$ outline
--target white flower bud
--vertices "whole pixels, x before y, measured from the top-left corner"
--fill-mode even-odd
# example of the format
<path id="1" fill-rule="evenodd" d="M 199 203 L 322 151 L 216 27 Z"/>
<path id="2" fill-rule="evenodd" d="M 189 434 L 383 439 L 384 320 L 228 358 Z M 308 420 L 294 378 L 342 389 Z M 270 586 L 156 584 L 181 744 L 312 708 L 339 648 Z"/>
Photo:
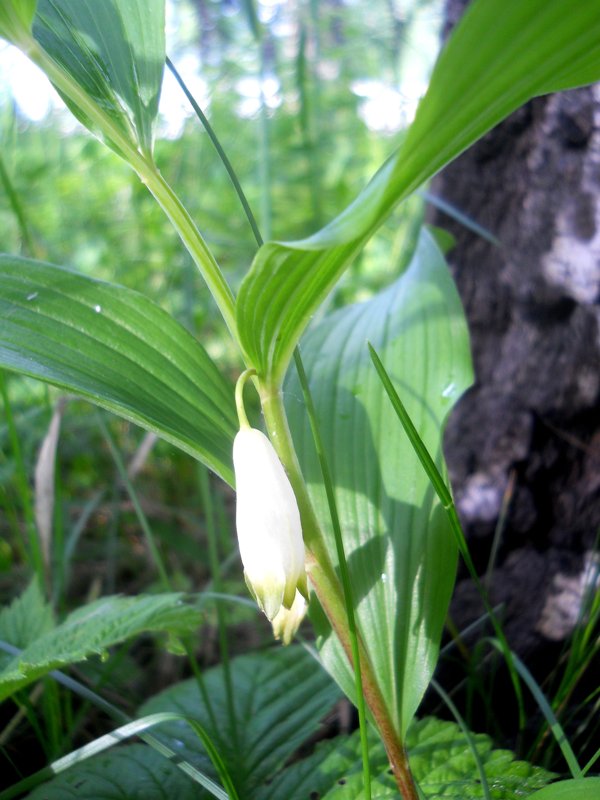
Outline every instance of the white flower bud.
<path id="1" fill-rule="evenodd" d="M 276 639 L 281 639 L 284 645 L 290 644 L 299 627 L 301 622 L 305 615 L 307 610 L 307 605 L 306 600 L 297 590 L 294 601 L 290 610 L 282 606 L 272 622 L 273 633 Z"/>
<path id="2" fill-rule="evenodd" d="M 296 589 L 307 595 L 307 582 L 304 564 L 305 556 L 299 511 L 293 490 L 283 467 L 269 439 L 259 430 L 243 427 L 235 437 L 233 451 L 237 498 L 236 522 L 239 547 L 247 584 L 262 610 L 270 620 L 274 619 L 282 607 L 290 609 L 295 601 Z"/>

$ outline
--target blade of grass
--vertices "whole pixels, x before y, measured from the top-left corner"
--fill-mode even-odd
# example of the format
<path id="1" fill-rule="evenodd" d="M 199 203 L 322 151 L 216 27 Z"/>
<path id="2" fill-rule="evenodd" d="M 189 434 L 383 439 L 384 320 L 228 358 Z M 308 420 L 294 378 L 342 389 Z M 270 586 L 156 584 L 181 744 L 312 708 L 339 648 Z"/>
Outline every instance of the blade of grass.
<path id="1" fill-rule="evenodd" d="M 344 548 L 332 477 L 329 468 L 318 425 L 316 413 L 305 371 L 297 347 L 294 356 L 314 443 L 318 458 L 329 508 L 334 535 L 350 635 L 359 721 L 365 796 L 365 800 L 371 800 L 371 783 L 366 713 L 361 674 L 357 624 L 354 613 L 354 604 L 350 579 Z"/>
<path id="2" fill-rule="evenodd" d="M 204 128 L 217 152 L 238 196 L 257 243 L 262 245 L 262 238 L 259 231 L 256 220 L 232 164 L 218 138 L 208 119 L 200 107 L 171 60 L 168 56 L 165 63 L 172 73 Z"/>
<path id="3" fill-rule="evenodd" d="M 80 538 L 86 526 L 92 515 L 98 508 L 106 493 L 106 489 L 99 489 L 86 501 L 66 540 L 63 555 L 65 571 L 64 579 L 65 583 L 65 588 L 68 581 L 68 571 Z"/>
<path id="4" fill-rule="evenodd" d="M 210 479 L 208 471 L 203 465 L 198 464 L 198 476 L 208 544 L 209 563 L 213 585 L 217 594 L 222 592 L 221 576 L 215 515 L 210 488 Z M 232 739 L 236 747 L 239 748 L 239 739 L 234 700 L 234 693 L 230 665 L 227 625 L 222 603 L 217 603 L 216 608 L 220 655 L 222 664 L 230 731 Z"/>
<path id="5" fill-rule="evenodd" d="M 484 579 L 484 584 L 489 587 L 493 570 L 496 564 L 497 555 L 502 538 L 506 522 L 508 511 L 513 497 L 516 478 L 516 472 L 513 468 L 510 473 L 507 485 L 503 495 L 497 522 L 495 527 L 493 539 Z"/>
<path id="6" fill-rule="evenodd" d="M 511 656 L 514 664 L 520 675 L 532 693 L 552 732 L 574 779 L 583 778 L 583 772 L 563 729 L 553 711 L 550 704 L 533 676 L 516 654 L 512 651 Z M 490 643 L 498 650 L 503 653 L 503 645 L 496 639 L 489 639 Z"/>
<path id="7" fill-rule="evenodd" d="M 12 455 L 15 461 L 15 479 L 21 502 L 29 548 L 28 554 L 32 568 L 42 587 L 47 585 L 47 580 L 41 544 L 37 535 L 32 494 L 29 485 L 27 472 L 23 458 L 19 437 L 12 412 L 12 408 L 3 371 L 0 371 L 0 394 L 3 404 Z"/>
<path id="8" fill-rule="evenodd" d="M 133 720 L 116 706 L 105 699 L 100 695 L 78 681 L 57 670 L 51 672 L 48 676 L 69 690 L 100 709 L 117 722 L 123 724 L 133 724 Z M 181 760 L 180 756 L 151 733 L 142 732 L 137 734 L 143 741 L 173 763 L 197 782 L 204 786 L 202 782 L 194 777 L 195 773 L 203 775 L 188 762 Z M 12 787 L 0 793 L 0 800 L 8 800 L 35 785 L 53 774 L 50 766 L 27 778 Z M 18 655 L 21 651 L 17 648 L 0 640 L 0 649 L 12 655 Z M 35 776 L 39 778 L 35 784 L 29 783 L 24 787 L 24 781 L 31 782 Z M 213 796 L 226 800 L 228 796 L 216 794 Z M 230 795 L 230 800 L 237 797 L 234 788 L 234 794 Z M 210 778 L 205 779 L 211 783 Z"/>
<path id="9" fill-rule="evenodd" d="M 479 775 L 481 786 L 485 800 L 492 800 L 490 789 L 484 767 L 473 736 L 457 708 L 450 697 L 436 680 L 432 678 L 431 685 L 451 712 L 464 735 L 474 759 Z"/>
<path id="10" fill-rule="evenodd" d="M 519 710 L 519 726 L 522 731 L 525 725 L 525 714 L 521 688 L 517 672 L 512 660 L 513 655 L 500 624 L 491 605 L 485 588 L 479 578 L 469 552 L 452 496 L 433 459 L 426 448 L 387 373 L 383 364 L 371 344 L 367 342 L 371 358 L 384 388 L 415 452 L 419 459 L 449 519 L 459 550 L 482 599 L 485 609 L 489 616 L 498 639 L 502 644 L 502 650 L 512 681 Z"/>
<path id="11" fill-rule="evenodd" d="M 162 586 L 165 591 L 170 591 L 172 588 L 165 564 L 155 540 L 153 532 L 143 511 L 136 492 L 129 478 L 126 466 L 110 433 L 102 415 L 98 412 L 97 417 L 99 427 L 108 446 L 118 471 L 120 479 L 132 503 L 154 564 L 158 572 Z"/>
<path id="12" fill-rule="evenodd" d="M 271 239 L 272 210 L 270 189 L 271 185 L 271 165 L 270 142 L 268 113 L 264 88 L 267 75 L 266 51 L 267 45 L 263 28 L 260 22 L 255 5 L 254 0 L 244 0 L 243 4 L 248 20 L 248 24 L 258 50 L 259 68 L 258 72 L 259 90 L 259 153 L 258 164 L 260 195 L 259 199 L 260 209 L 261 229 L 266 240 Z"/>
<path id="13" fill-rule="evenodd" d="M 4 511 L 5 528 L 8 528 L 12 534 L 13 540 L 10 545 L 7 535 L 4 538 L 4 542 L 0 542 L 3 557 L 8 557 L 12 561 L 11 551 L 14 550 L 14 554 L 23 562 L 27 561 L 28 556 L 26 544 L 23 542 L 23 538 L 19 516 L 16 504 L 8 487 L 5 481 L 5 485 L 0 485 L 0 509 Z M 3 468 L 8 467 L 9 459 L 0 448 L 0 464 Z"/>
<path id="14" fill-rule="evenodd" d="M 565 643 L 563 654 L 557 663 L 557 667 L 565 664 L 559 685 L 554 694 L 552 701 L 552 708 L 559 718 L 566 708 L 577 685 L 600 649 L 600 641 L 596 635 L 600 618 L 600 594 L 597 590 L 599 583 L 600 560 L 597 541 L 583 573 L 584 595 L 580 604 L 578 619 L 571 637 Z M 539 734 L 531 749 L 533 761 L 543 746 L 550 731 L 545 727 Z M 571 714 L 577 714 L 577 710 L 571 710 Z"/>
<path id="15" fill-rule="evenodd" d="M 17 191 L 10 177 L 0 153 L 0 182 L 3 187 L 18 225 L 23 247 L 22 248 L 23 254 L 33 257 L 36 255 L 36 250 L 25 211 L 20 199 Z"/>
<path id="16" fill-rule="evenodd" d="M 27 716 L 26 711 L 23 707 L 18 705 L 18 701 L 15 701 L 18 706 L 17 710 L 13 717 L 4 724 L 4 726 L 0 732 L 0 751 L 4 748 L 13 733 Z M 35 685 L 29 696 L 30 701 L 32 702 L 37 699 L 43 690 L 44 688 L 42 683 Z"/>
<path id="17" fill-rule="evenodd" d="M 482 627 L 488 621 L 489 615 L 486 613 L 471 623 L 461 631 L 459 631 L 454 627 L 450 632 L 452 637 L 450 641 L 440 649 L 440 655 L 447 655 L 453 647 L 461 648 L 459 643 L 472 633 Z M 496 613 L 500 610 L 501 606 L 499 605 L 494 608 L 494 612 Z"/>
<path id="18" fill-rule="evenodd" d="M 582 774 L 585 776 L 600 757 L 600 748 L 599 748 L 582 769 Z"/>
<path id="19" fill-rule="evenodd" d="M 97 417 L 100 428 L 106 440 L 116 465 L 122 482 L 128 493 L 154 562 L 157 568 L 161 582 L 165 590 L 171 590 L 171 582 L 167 572 L 166 567 L 154 538 L 152 530 L 144 513 L 134 488 L 129 478 L 127 469 L 113 440 L 101 414 L 97 413 Z M 193 643 L 189 640 L 182 642 L 193 674 L 213 725 L 216 729 L 217 724 L 212 705 L 205 686 L 202 672 L 195 657 Z"/>
<path id="20" fill-rule="evenodd" d="M 502 247 L 502 243 L 493 233 L 463 212 L 458 208 L 444 199 L 425 190 L 421 190 L 417 192 L 425 201 L 444 213 L 467 229 L 471 231 L 496 247 Z"/>
<path id="21" fill-rule="evenodd" d="M 308 32 L 306 24 L 301 23 L 298 39 L 298 51 L 295 62 L 295 75 L 299 98 L 299 122 L 302 140 L 301 144 L 308 164 L 307 173 L 312 211 L 312 225 L 316 230 L 323 226 L 323 218 L 321 200 L 322 193 L 321 178 L 322 173 L 319 146 L 321 139 L 317 130 L 319 118 L 318 105 L 319 92 L 318 75 L 316 68 L 320 61 L 318 31 L 318 5 L 311 1 L 310 14 L 314 48 L 314 57 L 310 59 L 307 54 Z M 314 84 L 315 88 L 311 91 Z"/>
<path id="22" fill-rule="evenodd" d="M 0 793 L 0 800 L 9 800 L 73 766 L 114 746 L 135 736 L 141 736 L 150 729 L 166 722 L 183 721 L 189 724 L 206 747 L 207 735 L 197 721 L 188 719 L 185 715 L 169 712 L 160 712 L 128 723 L 59 759 L 8 789 Z M 210 741 L 210 747 L 207 752 L 219 774 L 224 770 L 227 777 L 227 794 L 207 776 L 187 762 L 177 765 L 196 782 L 212 794 L 218 800 L 240 800 L 219 754 Z M 170 750 L 156 740 L 156 742 L 165 753 Z"/>

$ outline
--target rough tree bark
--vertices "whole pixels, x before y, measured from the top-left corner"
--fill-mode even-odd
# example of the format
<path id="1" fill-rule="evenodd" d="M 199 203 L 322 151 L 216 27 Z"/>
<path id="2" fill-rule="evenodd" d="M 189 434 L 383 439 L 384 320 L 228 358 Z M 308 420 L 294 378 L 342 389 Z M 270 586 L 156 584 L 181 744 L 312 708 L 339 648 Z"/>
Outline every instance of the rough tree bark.
<path id="1" fill-rule="evenodd" d="M 532 101 L 446 169 L 435 181 L 433 191 L 492 231 L 502 243 L 498 248 L 437 212 L 432 221 L 452 231 L 458 243 L 449 258 L 469 320 L 477 384 L 461 401 L 447 427 L 446 452 L 460 515 L 480 568 L 484 571 L 496 528 L 501 528 L 500 544 L 491 579 L 491 600 L 506 603 L 509 642 L 524 655 L 546 642 L 563 640 L 573 628 L 586 586 L 598 578 L 592 574 L 600 523 L 600 85 Z M 480 613 L 480 604 L 470 581 L 460 579 L 452 610 L 459 627 Z M 448 25 L 455 23 L 466 3 L 462 0 L 447 0 Z"/>

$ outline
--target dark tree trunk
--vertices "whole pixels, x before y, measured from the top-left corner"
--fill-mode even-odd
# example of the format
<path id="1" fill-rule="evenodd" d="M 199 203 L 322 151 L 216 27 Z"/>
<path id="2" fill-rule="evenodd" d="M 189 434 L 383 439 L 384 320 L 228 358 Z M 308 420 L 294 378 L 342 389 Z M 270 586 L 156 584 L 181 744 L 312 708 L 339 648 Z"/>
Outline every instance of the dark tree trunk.
<path id="1" fill-rule="evenodd" d="M 577 619 L 585 586 L 598 579 L 591 574 L 600 526 L 600 86 L 537 99 L 520 110 L 450 166 L 435 180 L 433 191 L 494 233 L 502 244 L 498 248 L 438 212 L 432 221 L 454 233 L 457 243 L 449 258 L 469 320 L 477 383 L 456 408 L 447 429 L 446 451 L 458 509 L 479 567 L 484 571 L 496 530 L 500 531 L 499 547 L 492 574 L 492 601 L 507 603 L 507 631 L 512 645 L 523 654 L 548 641 L 565 639 Z M 469 581 L 460 580 L 454 604 L 455 620 L 460 626 L 481 610 Z M 465 4 L 460 0 L 448 0 L 448 20 L 454 22 Z"/>

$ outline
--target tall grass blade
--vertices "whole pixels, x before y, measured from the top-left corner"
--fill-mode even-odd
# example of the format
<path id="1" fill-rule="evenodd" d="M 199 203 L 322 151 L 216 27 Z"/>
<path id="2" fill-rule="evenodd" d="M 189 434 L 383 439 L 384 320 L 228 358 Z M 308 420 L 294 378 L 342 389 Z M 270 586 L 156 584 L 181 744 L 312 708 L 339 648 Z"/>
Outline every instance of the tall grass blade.
<path id="1" fill-rule="evenodd" d="M 485 800 L 492 800 L 492 796 L 490 790 L 484 767 L 473 736 L 462 716 L 449 695 L 435 679 L 432 679 L 431 684 L 434 689 L 446 705 L 454 717 L 464 735 L 476 765 L 483 793 Z"/>
<path id="2" fill-rule="evenodd" d="M 141 736 L 151 729 L 166 722 L 183 721 L 189 724 L 205 745 L 205 733 L 199 724 L 181 714 L 170 712 L 161 712 L 144 717 L 126 724 L 63 757 L 6 790 L 0 793 L 0 800 L 10 800 L 46 780 L 91 757 L 99 754 L 116 745 L 136 736 Z M 176 763 L 180 769 L 219 800 L 239 800 L 232 782 L 228 780 L 228 794 L 207 776 L 187 762 Z M 219 773 L 226 768 L 212 743 L 208 754 L 211 759 L 216 758 L 215 767 Z M 156 740 L 156 749 L 170 759 L 176 757 L 176 753 Z"/>
<path id="3" fill-rule="evenodd" d="M 83 684 L 58 670 L 53 670 L 48 676 L 67 689 L 106 713 L 110 717 L 120 724 L 130 724 L 134 721 L 116 706 Z M 186 761 L 182 760 L 178 754 L 150 733 L 142 732 L 137 735 L 148 745 L 175 764 L 181 770 L 193 777 L 194 767 Z M 17 792 L 18 788 L 23 786 L 23 781 L 0 794 L 0 800 L 7 800 L 30 786 L 24 788 Z M 21 651 L 8 643 L 0 641 L 0 650 L 17 656 Z M 26 779 L 28 781 L 37 776 L 36 784 L 51 776 L 46 774 L 49 767 Z M 227 783 L 232 783 L 227 771 L 223 765 L 223 774 L 227 776 Z M 222 762 L 220 756 L 213 746 L 214 755 Z M 225 595 L 226 600 L 237 600 Z M 194 726 L 195 721 L 191 720 L 190 725 Z M 202 735 L 206 737 L 206 732 L 202 730 Z M 232 799 L 238 795 L 230 794 Z M 256 606 L 248 601 L 247 605 Z"/>
<path id="4" fill-rule="evenodd" d="M 32 256 L 36 255 L 34 243 L 26 213 L 17 191 L 10 177 L 1 154 L 0 155 L 0 183 L 3 187 L 14 215 L 17 221 L 21 237 L 23 250 L 26 255 Z"/>
<path id="5" fill-rule="evenodd" d="M 511 656 L 515 667 L 533 695 L 553 734 L 574 779 L 583 778 L 583 772 L 563 729 L 553 711 L 550 704 L 533 676 L 517 655 L 513 652 Z M 504 655 L 504 647 L 497 639 L 490 639 L 491 644 Z"/>
<path id="6" fill-rule="evenodd" d="M 28 474 L 25 465 L 21 448 L 18 431 L 14 420 L 10 398 L 8 392 L 4 371 L 0 368 L 0 396 L 2 400 L 12 454 L 15 461 L 15 477 L 21 503 L 27 535 L 28 555 L 32 568 L 42 587 L 46 584 L 46 575 L 42 547 L 36 531 L 34 505 L 28 480 Z"/>
<path id="7" fill-rule="evenodd" d="M 130 480 L 126 466 L 101 414 L 97 414 L 97 418 L 99 427 L 111 453 L 121 481 L 132 503 L 140 526 L 143 532 L 153 562 L 159 574 L 160 580 L 164 591 L 170 591 L 172 587 L 166 566 L 154 537 L 153 532 L 139 501 L 137 494 Z"/>
<path id="8" fill-rule="evenodd" d="M 512 661 L 513 655 L 500 624 L 489 601 L 486 591 L 478 576 L 467 545 L 451 494 L 434 461 L 415 427 L 384 366 L 372 345 L 368 343 L 369 353 L 379 377 L 408 438 L 447 514 L 461 554 L 469 571 L 471 577 L 477 587 L 498 638 L 510 674 L 518 705 L 521 730 L 525 723 L 525 714 L 521 689 L 516 670 Z"/>
<path id="9" fill-rule="evenodd" d="M 348 567 L 345 554 L 342 532 L 336 503 L 334 486 L 320 432 L 315 409 L 308 381 L 300 355 L 296 349 L 295 356 L 295 364 L 309 419 L 315 447 L 319 461 L 333 528 L 347 616 L 352 655 L 356 694 L 356 702 L 359 718 L 365 796 L 365 800 L 371 800 L 371 783 L 365 702 L 363 692 L 357 627 L 354 609 L 354 602 Z"/>
<path id="10" fill-rule="evenodd" d="M 495 246 L 501 247 L 502 243 L 491 231 L 463 212 L 459 208 L 440 197 L 428 191 L 424 190 L 419 192 L 425 201 L 459 223 L 465 228 L 469 230 Z"/>
<path id="11" fill-rule="evenodd" d="M 222 590 L 221 567 L 219 560 L 217 526 L 214 507 L 210 487 L 210 477 L 207 470 L 199 464 L 198 472 L 200 491 L 204 515 L 207 539 L 210 570 L 215 593 L 220 594 Z M 233 741 L 237 744 L 239 740 L 237 726 L 237 718 L 234 701 L 234 688 L 231 674 L 227 624 L 225 614 L 222 603 L 217 603 L 216 608 L 220 656 L 223 672 L 227 702 L 228 720 Z"/>
<path id="12" fill-rule="evenodd" d="M 582 770 L 582 774 L 586 776 L 593 766 L 600 758 L 600 747 L 598 749 L 585 765 Z"/>
<path id="13" fill-rule="evenodd" d="M 175 78 L 209 137 L 218 154 L 235 190 L 258 245 L 262 244 L 262 238 L 255 217 L 233 166 L 212 126 L 170 58 L 168 56 L 165 63 Z"/>

